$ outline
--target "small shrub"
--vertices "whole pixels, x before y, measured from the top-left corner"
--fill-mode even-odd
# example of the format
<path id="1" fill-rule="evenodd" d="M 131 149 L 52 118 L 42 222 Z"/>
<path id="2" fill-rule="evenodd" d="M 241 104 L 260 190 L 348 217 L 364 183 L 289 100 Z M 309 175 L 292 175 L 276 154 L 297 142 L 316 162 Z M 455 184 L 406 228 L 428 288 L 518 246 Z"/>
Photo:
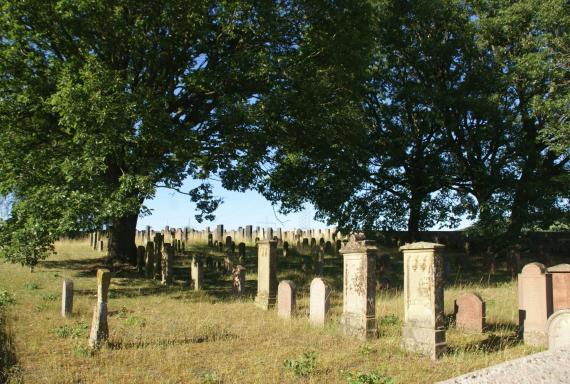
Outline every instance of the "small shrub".
<path id="1" fill-rule="evenodd" d="M 139 327 L 145 327 L 146 323 L 145 320 L 136 316 L 130 316 L 126 318 L 125 322 L 128 326 Z"/>
<path id="2" fill-rule="evenodd" d="M 29 290 L 38 290 L 39 288 L 38 284 L 33 282 L 26 282 L 24 285 L 25 288 Z"/>
<path id="3" fill-rule="evenodd" d="M 374 371 L 370 373 L 354 372 L 349 372 L 347 375 L 347 384 L 394 384 L 394 380 L 391 376 L 386 376 L 378 371 Z"/>
<path id="4" fill-rule="evenodd" d="M 366 356 L 371 354 L 377 352 L 377 350 L 367 345 L 364 345 L 359 348 L 359 354 Z"/>
<path id="5" fill-rule="evenodd" d="M 122 307 L 116 314 L 115 317 L 119 318 L 120 319 L 126 319 L 128 316 L 129 311 L 128 310 L 126 307 Z"/>
<path id="6" fill-rule="evenodd" d="M 310 376 L 315 372 L 316 368 L 316 364 L 317 354 L 312 351 L 308 351 L 303 353 L 301 357 L 295 360 L 294 359 L 285 361 L 284 364 L 285 367 L 295 374 L 295 376 L 302 377 Z"/>
<path id="7" fill-rule="evenodd" d="M 396 315 L 392 314 L 384 316 L 380 319 L 380 325 L 385 326 L 394 326 L 399 324 L 400 323 L 400 319 Z"/>
<path id="8" fill-rule="evenodd" d="M 208 384 L 220 384 L 224 381 L 222 379 L 217 373 L 213 372 L 209 372 L 202 375 L 201 379 L 201 383 Z"/>
<path id="9" fill-rule="evenodd" d="M 55 301 L 57 299 L 57 295 L 50 293 L 48 294 L 44 294 L 42 297 L 43 300 L 48 301 Z"/>
<path id="10" fill-rule="evenodd" d="M 87 323 L 83 322 L 79 322 L 72 326 L 66 325 L 52 329 L 52 332 L 57 336 L 61 338 L 68 338 L 77 339 L 82 338 L 86 335 L 88 328 Z"/>
<path id="11" fill-rule="evenodd" d="M 38 312 L 42 312 L 48 309 L 48 304 L 46 303 L 40 303 L 35 306 L 35 311 Z"/>
<path id="12" fill-rule="evenodd" d="M 73 351 L 75 356 L 84 358 L 86 357 L 90 357 L 94 355 L 94 350 L 88 346 L 83 344 L 82 342 L 78 340 L 74 345 Z"/>
<path id="13" fill-rule="evenodd" d="M 0 308 L 7 306 L 8 304 L 12 304 L 15 303 L 15 299 L 14 295 L 9 292 L 5 290 L 0 290 Z"/>

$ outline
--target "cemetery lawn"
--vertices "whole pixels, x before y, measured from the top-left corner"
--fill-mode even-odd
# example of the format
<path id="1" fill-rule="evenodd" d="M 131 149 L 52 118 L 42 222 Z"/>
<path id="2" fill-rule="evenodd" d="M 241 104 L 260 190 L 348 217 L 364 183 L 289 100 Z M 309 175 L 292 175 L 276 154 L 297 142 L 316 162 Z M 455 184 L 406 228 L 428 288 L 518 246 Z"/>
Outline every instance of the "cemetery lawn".
<path id="1" fill-rule="evenodd" d="M 248 247 L 246 297 L 239 299 L 232 297 L 230 276 L 205 269 L 205 286 L 202 292 L 192 291 L 188 283 L 188 260 L 181 256 L 176 257 L 175 283 L 168 287 L 136 275 L 134 268 L 114 266 L 109 301 L 109 343 L 96 353 L 86 347 L 96 297 L 95 271 L 104 265 L 102 254 L 90 249 L 86 242 L 68 241 L 56 244 L 57 254 L 40 263 L 34 270 L 10 264 L 0 264 L 0 351 L 3 355 L 0 378 L 12 383 L 343 383 L 361 373 L 371 376 L 376 373 L 377 381 L 350 381 L 377 383 L 431 383 L 535 352 L 539 349 L 523 345 L 516 337 L 518 316 L 516 282 L 507 281 L 499 282 L 493 277 L 465 280 L 459 275 L 449 279 L 445 293 L 445 314 L 452 315 L 454 298 L 467 291 L 476 291 L 486 300 L 488 329 L 484 335 L 469 334 L 456 330 L 450 315 L 447 335 L 448 353 L 438 361 L 400 350 L 399 343 L 404 308 L 401 289 L 395 288 L 378 292 L 376 301 L 379 338 L 366 343 L 343 336 L 339 324 L 342 307 L 342 265 L 340 257 L 327 254 L 324 280 L 331 285 L 331 317 L 325 329 L 314 328 L 308 325 L 308 294 L 312 274 L 301 272 L 299 256 L 280 257 L 278 279 L 292 279 L 297 287 L 298 315 L 291 321 L 279 320 L 275 310 L 264 312 L 253 305 L 256 287 L 255 250 Z M 64 278 L 73 278 L 75 291 L 73 316 L 67 320 L 61 317 L 61 285 Z M 401 260 L 396 249 L 382 251 L 392 253 L 393 260 Z M 396 262 L 393 269 L 401 272 L 402 266 Z M 205 250 L 197 245 L 192 251 Z M 391 279 L 397 287 L 398 277 Z"/>

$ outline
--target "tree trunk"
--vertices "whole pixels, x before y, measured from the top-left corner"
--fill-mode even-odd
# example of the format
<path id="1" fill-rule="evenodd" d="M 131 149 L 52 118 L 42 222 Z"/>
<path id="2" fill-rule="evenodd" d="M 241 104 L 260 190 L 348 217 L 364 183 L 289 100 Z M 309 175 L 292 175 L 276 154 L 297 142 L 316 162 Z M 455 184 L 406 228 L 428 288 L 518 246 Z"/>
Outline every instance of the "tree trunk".
<path id="1" fill-rule="evenodd" d="M 136 227 L 138 217 L 138 213 L 117 218 L 112 221 L 109 231 L 109 240 L 108 245 L 109 259 L 113 261 L 118 260 L 125 262 L 128 262 L 133 265 L 136 265 L 136 247 L 135 243 Z"/>
<path id="2" fill-rule="evenodd" d="M 418 241 L 419 237 L 419 228 L 421 213 L 421 198 L 418 197 L 418 194 L 412 191 L 411 195 L 409 211 L 408 228 L 408 235 L 409 241 L 413 242 Z"/>

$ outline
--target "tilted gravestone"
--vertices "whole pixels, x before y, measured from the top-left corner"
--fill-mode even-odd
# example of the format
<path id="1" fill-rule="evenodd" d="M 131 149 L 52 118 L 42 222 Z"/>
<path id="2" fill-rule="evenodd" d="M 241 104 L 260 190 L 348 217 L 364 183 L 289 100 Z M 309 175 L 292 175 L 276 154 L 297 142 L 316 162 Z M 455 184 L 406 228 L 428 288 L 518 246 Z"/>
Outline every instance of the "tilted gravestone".
<path id="1" fill-rule="evenodd" d="M 312 280 L 310 287 L 309 321 L 312 325 L 323 326 L 325 323 L 328 312 L 330 308 L 330 290 L 324 281 L 320 278 L 316 278 Z"/>
<path id="2" fill-rule="evenodd" d="M 545 327 L 548 340 L 548 346 L 549 350 L 555 350 L 563 348 L 570 348 L 570 309 L 563 309 L 558 311 L 557 311 L 550 316 Z"/>
<path id="3" fill-rule="evenodd" d="M 89 340 L 89 346 L 92 348 L 99 348 L 103 341 L 107 340 L 109 332 L 107 318 L 108 310 L 107 305 L 108 295 L 111 277 L 110 271 L 106 269 L 98 269 L 97 274 L 97 303 L 94 309 L 94 312 L 91 329 Z"/>
<path id="4" fill-rule="evenodd" d="M 278 287 L 277 302 L 277 308 L 278 316 L 282 318 L 289 319 L 293 316 L 296 310 L 296 286 L 292 281 L 288 280 L 284 280 L 279 283 Z"/>
<path id="5" fill-rule="evenodd" d="M 72 315 L 73 307 L 73 296 L 74 292 L 73 281 L 69 279 L 64 279 L 63 283 L 62 292 L 62 317 L 69 317 Z"/>
<path id="6" fill-rule="evenodd" d="M 439 358 L 446 351 L 443 283 L 444 263 L 441 250 L 445 247 L 441 244 L 424 242 L 417 242 L 399 247 L 404 255 L 404 299 L 405 311 L 401 345 L 406 350 L 421 353 L 429 356 L 433 359 Z"/>
<path id="7" fill-rule="evenodd" d="M 366 240 L 363 235 L 352 235 L 349 241 L 340 251 L 343 256 L 344 271 L 343 288 L 343 312 L 341 320 L 343 331 L 345 335 L 352 336 L 362 340 L 372 339 L 377 337 L 377 333 L 375 309 L 375 261 L 377 250 L 376 243 L 370 240 Z"/>
<path id="8" fill-rule="evenodd" d="M 456 319 L 456 327 L 462 330 L 480 333 L 484 332 L 486 325 L 486 304 L 478 294 L 469 292 L 461 295 L 455 300 L 454 311 Z"/>
<path id="9" fill-rule="evenodd" d="M 263 240 L 258 242 L 258 271 L 257 294 L 255 300 L 256 306 L 265 310 L 274 305 L 276 300 L 277 286 L 277 257 L 276 246 L 277 242 L 272 240 Z"/>

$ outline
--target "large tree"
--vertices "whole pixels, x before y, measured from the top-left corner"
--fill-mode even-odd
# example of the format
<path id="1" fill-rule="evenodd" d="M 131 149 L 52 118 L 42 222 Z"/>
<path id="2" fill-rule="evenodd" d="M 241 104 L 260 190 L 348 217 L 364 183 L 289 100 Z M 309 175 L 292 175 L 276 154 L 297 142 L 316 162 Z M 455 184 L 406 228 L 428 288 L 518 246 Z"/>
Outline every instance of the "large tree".
<path id="1" fill-rule="evenodd" d="M 213 197 L 207 178 L 217 173 L 228 188 L 246 188 L 257 176 L 277 131 L 303 137 L 302 119 L 311 120 L 310 106 L 318 105 L 322 115 L 330 98 L 323 89 L 352 89 L 351 79 L 362 69 L 356 64 L 345 67 L 342 75 L 326 76 L 331 70 L 331 56 L 341 52 L 346 61 L 357 58 L 366 45 L 366 23 L 350 24 L 352 16 L 366 20 L 368 5 L 342 1 L 249 1 L 204 0 L 194 1 L 48 1 L 4 1 L 0 7 L 0 158 L 0 194 L 14 200 L 8 219 L 0 224 L 0 252 L 9 260 L 32 264 L 49 253 L 53 243 L 61 234 L 106 227 L 109 231 L 109 256 L 130 261 L 135 256 L 134 239 L 137 217 L 146 210 L 143 201 L 153 197 L 157 188 L 170 188 L 189 194 L 200 210 L 198 218 L 210 218 L 219 201 Z M 284 117 L 285 126 L 272 124 L 273 117 L 290 108 L 295 110 L 295 123 Z M 302 103 L 295 102 L 300 87 L 313 83 L 316 92 Z M 186 177 L 201 181 L 198 187 L 190 191 L 179 190 Z M 339 33 L 330 26 L 342 27 Z"/>

